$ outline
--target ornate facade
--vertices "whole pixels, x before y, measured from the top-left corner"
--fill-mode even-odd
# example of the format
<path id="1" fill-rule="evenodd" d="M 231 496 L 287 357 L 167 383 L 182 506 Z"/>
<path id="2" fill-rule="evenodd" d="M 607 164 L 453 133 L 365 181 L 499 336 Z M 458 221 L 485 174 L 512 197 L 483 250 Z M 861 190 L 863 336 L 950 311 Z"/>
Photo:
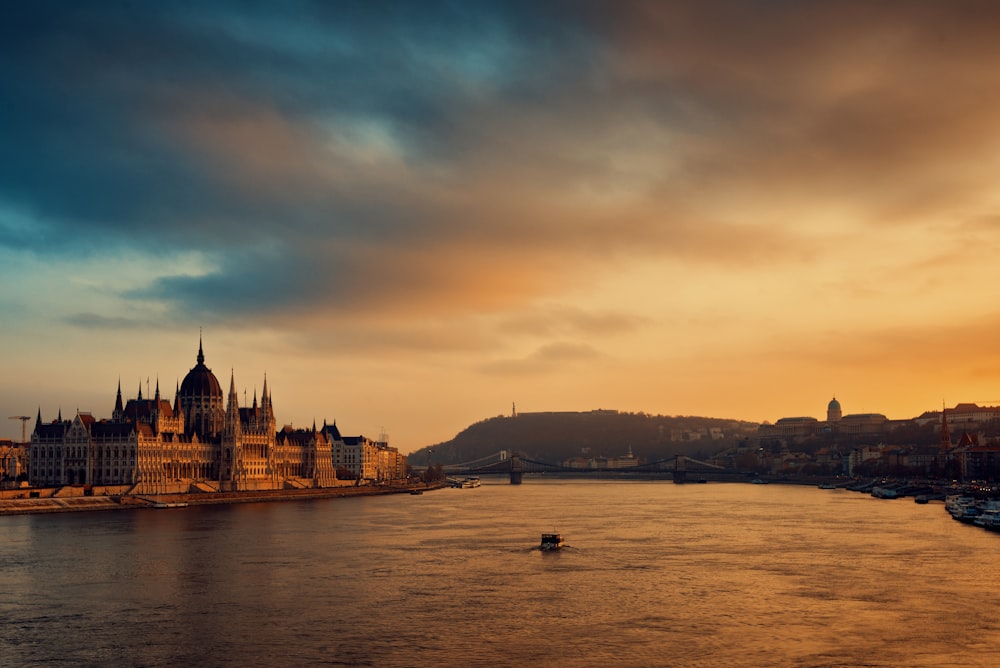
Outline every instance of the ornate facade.
<path id="1" fill-rule="evenodd" d="M 173 404 L 161 398 L 158 381 L 153 399 L 143 399 L 141 384 L 136 398 L 123 405 L 120 384 L 111 418 L 98 420 L 89 413 L 78 412 L 72 420 L 57 419 L 44 424 L 39 410 L 30 444 L 29 481 L 32 486 L 83 485 L 126 486 L 130 493 L 143 494 L 187 492 L 193 488 L 205 491 L 232 491 L 335 486 L 337 482 L 333 460 L 333 441 L 325 431 L 285 428 L 279 432 L 266 377 L 259 406 L 255 395 L 252 407 L 240 407 L 232 374 L 228 396 L 225 400 L 218 380 L 205 363 L 203 348 L 200 341 L 196 364 L 177 388 Z"/>

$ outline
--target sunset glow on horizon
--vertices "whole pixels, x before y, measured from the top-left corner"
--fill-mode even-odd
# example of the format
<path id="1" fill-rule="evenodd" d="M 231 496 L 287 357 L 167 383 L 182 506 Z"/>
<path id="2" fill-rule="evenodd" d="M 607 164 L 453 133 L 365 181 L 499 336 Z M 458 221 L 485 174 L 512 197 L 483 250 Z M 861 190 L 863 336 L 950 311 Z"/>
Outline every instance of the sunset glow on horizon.
<path id="1" fill-rule="evenodd" d="M 0 8 L 0 147 L 0 267 L 5 416 L 89 412 L 109 418 L 119 381 L 128 397 L 157 383 L 170 401 L 204 341 L 205 361 L 226 388 L 232 374 L 241 396 L 253 397 L 267 377 L 279 423 L 337 422 L 343 433 L 377 437 L 383 429 L 402 453 L 447 440 L 471 423 L 503 413 L 598 409 L 767 421 L 800 414 L 821 418 L 835 395 L 846 413 L 880 413 L 899 420 L 961 402 L 1000 404 L 1000 309 L 991 296 L 1000 274 L 994 255 L 1000 245 L 1000 42 L 1000 7 L 989 3 L 722 2 L 692 3 L 627 1 L 610 3 L 136 3 L 23 3 Z M 4 419 L 0 436 L 20 439 L 21 422 Z"/>

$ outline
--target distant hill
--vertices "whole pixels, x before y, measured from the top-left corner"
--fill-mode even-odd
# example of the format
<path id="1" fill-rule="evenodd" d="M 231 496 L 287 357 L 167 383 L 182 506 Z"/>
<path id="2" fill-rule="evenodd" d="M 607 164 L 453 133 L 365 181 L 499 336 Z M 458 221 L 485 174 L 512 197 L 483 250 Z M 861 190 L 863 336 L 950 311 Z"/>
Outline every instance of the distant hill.
<path id="1" fill-rule="evenodd" d="M 422 466 L 428 463 L 455 464 L 470 462 L 503 450 L 520 451 L 527 459 L 555 463 L 574 457 L 617 457 L 625 455 L 630 447 L 635 456 L 648 462 L 683 454 L 695 457 L 707 456 L 736 445 L 757 432 L 758 424 L 735 420 L 700 417 L 651 415 L 643 413 L 628 413 L 611 410 L 595 410 L 587 412 L 560 412 L 522 413 L 515 416 L 498 416 L 473 424 L 448 441 L 418 450 L 407 457 L 413 465 Z"/>

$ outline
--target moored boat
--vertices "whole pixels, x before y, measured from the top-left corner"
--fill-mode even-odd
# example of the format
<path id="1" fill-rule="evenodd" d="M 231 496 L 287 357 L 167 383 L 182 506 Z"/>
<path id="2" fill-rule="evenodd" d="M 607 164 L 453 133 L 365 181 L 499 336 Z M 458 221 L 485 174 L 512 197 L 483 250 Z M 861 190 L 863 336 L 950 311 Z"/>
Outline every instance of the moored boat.
<path id="1" fill-rule="evenodd" d="M 994 508 L 987 508 L 982 510 L 978 516 L 974 518 L 973 523 L 978 526 L 985 528 L 993 528 L 1000 520 L 1000 509 Z"/>

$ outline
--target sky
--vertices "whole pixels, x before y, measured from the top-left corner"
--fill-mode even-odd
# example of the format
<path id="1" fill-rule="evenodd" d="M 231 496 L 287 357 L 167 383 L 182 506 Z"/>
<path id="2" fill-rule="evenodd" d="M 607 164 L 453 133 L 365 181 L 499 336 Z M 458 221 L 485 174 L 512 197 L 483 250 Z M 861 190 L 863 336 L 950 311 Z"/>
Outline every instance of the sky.
<path id="1" fill-rule="evenodd" d="M 126 399 L 159 387 L 167 399 L 195 362 L 199 343 L 224 389 L 232 377 L 246 402 L 268 382 L 279 422 L 303 427 L 335 421 L 345 435 L 386 436 L 402 453 L 447 440 L 473 422 L 510 412 L 615 410 L 765 421 L 804 415 L 821 418 L 835 395 L 846 414 L 878 412 L 899 420 L 960 402 L 1000 403 L 1000 302 L 993 297 L 1000 280 L 1000 5 L 989 2 L 587 2 L 48 2 L 0 6 L 0 412 L 50 419 L 79 410 L 110 418 L 119 381 Z M 20 421 L 3 419 L 0 436 L 20 438 Z"/>

